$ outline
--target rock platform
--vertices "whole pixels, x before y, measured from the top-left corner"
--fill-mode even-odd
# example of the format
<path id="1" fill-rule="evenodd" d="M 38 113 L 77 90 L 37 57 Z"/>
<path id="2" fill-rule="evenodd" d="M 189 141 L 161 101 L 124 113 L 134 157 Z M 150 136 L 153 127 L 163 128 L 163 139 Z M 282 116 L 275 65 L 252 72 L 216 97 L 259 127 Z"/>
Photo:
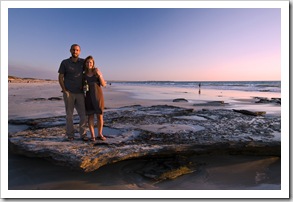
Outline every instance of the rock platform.
<path id="1" fill-rule="evenodd" d="M 191 109 L 165 105 L 159 105 L 148 107 L 137 105 L 111 109 L 107 109 L 104 115 L 104 134 L 107 138 L 106 142 L 98 139 L 95 143 L 90 141 L 86 142 L 80 140 L 78 132 L 78 116 L 74 118 L 76 133 L 75 135 L 76 139 L 72 141 L 68 141 L 65 136 L 65 116 L 34 119 L 27 119 L 9 120 L 9 124 L 14 125 L 26 125 L 28 128 L 22 131 L 9 134 L 9 149 L 11 152 L 31 157 L 38 157 L 47 159 L 56 164 L 67 166 L 73 169 L 77 169 L 86 172 L 91 172 L 96 170 L 105 165 L 129 159 L 140 158 L 160 158 L 164 157 L 168 158 L 180 155 L 199 154 L 235 154 L 281 156 L 281 117 L 277 116 L 267 116 L 263 113 L 255 115 L 244 114 L 233 110 L 223 109 L 214 109 L 212 110 L 204 109 L 197 111 Z M 194 168 L 186 162 L 187 167 L 180 164 L 180 168 L 189 172 Z M 173 169 L 173 174 L 177 171 Z"/>

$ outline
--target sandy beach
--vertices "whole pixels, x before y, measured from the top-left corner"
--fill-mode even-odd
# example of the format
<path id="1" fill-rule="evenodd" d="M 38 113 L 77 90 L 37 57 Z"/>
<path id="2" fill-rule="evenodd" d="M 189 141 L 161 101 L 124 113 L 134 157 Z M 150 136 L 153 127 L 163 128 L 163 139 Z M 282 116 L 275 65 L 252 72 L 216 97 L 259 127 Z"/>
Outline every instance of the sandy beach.
<path id="1" fill-rule="evenodd" d="M 210 89 L 203 89 L 200 95 L 197 89 L 189 89 L 160 87 L 139 86 L 121 85 L 117 85 L 113 84 L 104 88 L 105 104 L 105 109 L 110 109 L 134 105 L 150 106 L 155 105 L 170 105 L 197 109 L 199 110 L 208 106 L 193 106 L 193 104 L 198 104 L 210 101 L 223 101 L 230 104 L 225 108 L 232 109 L 260 110 L 265 111 L 270 115 L 281 115 L 281 106 L 270 104 L 252 104 L 253 97 L 280 97 L 280 93 L 268 92 L 254 92 L 228 91 L 222 91 Z M 34 83 L 9 83 L 9 88 L 8 92 L 9 100 L 8 113 L 9 119 L 20 118 L 38 118 L 54 116 L 65 115 L 64 105 L 64 101 L 44 101 L 32 100 L 42 98 L 47 99 L 51 97 L 58 97 L 62 98 L 62 94 L 58 82 L 47 82 Z M 184 98 L 189 100 L 189 102 L 173 102 L 173 100 L 178 98 Z"/>
<path id="2" fill-rule="evenodd" d="M 42 159 L 30 158 L 9 153 L 8 158 L 8 189 L 11 190 L 281 190 L 281 158 L 277 157 L 217 155 L 218 156 L 193 156 L 192 159 L 197 163 L 201 165 L 197 172 L 187 175 L 182 176 L 174 180 L 170 180 L 155 184 L 148 180 L 141 177 L 134 172 L 145 160 L 141 159 L 124 161 L 101 167 L 99 170 L 89 173 L 82 173 L 77 171 L 69 170 L 65 167 L 55 165 Z M 280 97 L 280 93 L 259 92 L 254 94 L 250 92 L 220 91 L 208 89 L 203 89 L 200 95 L 196 89 L 187 89 L 141 86 L 115 85 L 115 83 L 104 88 L 105 103 L 106 111 L 115 110 L 120 107 L 135 105 L 149 106 L 156 105 L 172 105 L 200 110 L 203 108 L 215 108 L 218 106 L 194 105 L 204 103 L 208 101 L 223 101 L 230 104 L 222 107 L 229 109 L 244 109 L 251 110 L 255 109 L 267 112 L 267 116 L 281 115 L 281 107 L 273 104 L 251 104 L 252 96 L 258 96 L 263 97 L 267 96 L 272 97 Z M 58 81 L 54 82 L 24 83 L 8 83 L 8 119 L 39 118 L 65 115 L 64 104 L 63 100 L 47 100 L 51 97 L 62 97 Z M 9 125 L 8 129 L 10 133 L 23 130 L 22 126 Z M 177 98 L 184 98 L 189 100 L 189 102 L 172 102 Z M 103 134 L 107 134 L 107 129 Z M 105 195 L 101 194 L 98 198 Z M 46 100 L 38 99 L 45 98 Z"/>

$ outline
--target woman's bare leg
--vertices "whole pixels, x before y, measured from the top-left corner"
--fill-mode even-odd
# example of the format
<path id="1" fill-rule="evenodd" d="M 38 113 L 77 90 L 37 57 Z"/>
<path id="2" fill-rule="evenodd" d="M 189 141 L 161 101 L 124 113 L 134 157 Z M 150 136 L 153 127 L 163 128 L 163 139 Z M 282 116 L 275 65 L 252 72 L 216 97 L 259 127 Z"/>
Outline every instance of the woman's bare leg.
<path id="1" fill-rule="evenodd" d="M 92 140 L 95 140 L 95 136 L 94 125 L 94 114 L 90 115 L 88 115 L 88 122 L 89 128 L 91 135 Z"/>
<path id="2" fill-rule="evenodd" d="M 103 135 L 103 115 L 101 114 L 97 114 L 97 121 L 98 119 L 97 123 L 98 133 L 99 137 L 103 140 L 107 140 L 106 139 Z"/>

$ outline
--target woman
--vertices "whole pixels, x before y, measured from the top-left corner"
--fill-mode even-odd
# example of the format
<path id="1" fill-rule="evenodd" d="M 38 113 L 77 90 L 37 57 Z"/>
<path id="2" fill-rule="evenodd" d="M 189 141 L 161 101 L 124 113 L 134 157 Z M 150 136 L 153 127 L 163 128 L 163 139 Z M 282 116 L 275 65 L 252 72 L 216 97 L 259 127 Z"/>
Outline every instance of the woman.
<path id="1" fill-rule="evenodd" d="M 106 86 L 106 82 L 103 78 L 102 74 L 98 68 L 95 68 L 95 64 L 93 56 L 89 56 L 85 59 L 84 64 L 84 70 L 85 68 L 84 77 L 84 87 L 85 99 L 86 113 L 88 116 L 88 121 L 89 129 L 91 133 L 91 140 L 94 141 L 98 138 L 104 141 L 107 139 L 102 135 L 103 127 L 103 120 L 104 102 L 104 98 L 102 88 Z M 97 123 L 98 135 L 99 136 L 95 137 L 94 124 L 95 114 L 97 117 Z"/>

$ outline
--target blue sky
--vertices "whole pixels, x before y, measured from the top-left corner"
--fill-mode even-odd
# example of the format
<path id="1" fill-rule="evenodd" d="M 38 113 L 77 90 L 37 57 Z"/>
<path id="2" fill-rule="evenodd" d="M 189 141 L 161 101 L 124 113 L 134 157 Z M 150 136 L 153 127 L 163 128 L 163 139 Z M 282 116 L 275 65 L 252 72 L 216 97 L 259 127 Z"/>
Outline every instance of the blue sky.
<path id="1" fill-rule="evenodd" d="M 16 76 L 57 79 L 60 62 L 71 55 L 69 51 L 71 44 L 78 43 L 81 47 L 81 57 L 92 55 L 107 80 L 161 80 L 190 81 L 261 80 L 281 80 L 281 8 L 275 8 L 140 8 L 94 8 L 90 9 L 74 8 L 8 8 L 8 74 Z"/>

